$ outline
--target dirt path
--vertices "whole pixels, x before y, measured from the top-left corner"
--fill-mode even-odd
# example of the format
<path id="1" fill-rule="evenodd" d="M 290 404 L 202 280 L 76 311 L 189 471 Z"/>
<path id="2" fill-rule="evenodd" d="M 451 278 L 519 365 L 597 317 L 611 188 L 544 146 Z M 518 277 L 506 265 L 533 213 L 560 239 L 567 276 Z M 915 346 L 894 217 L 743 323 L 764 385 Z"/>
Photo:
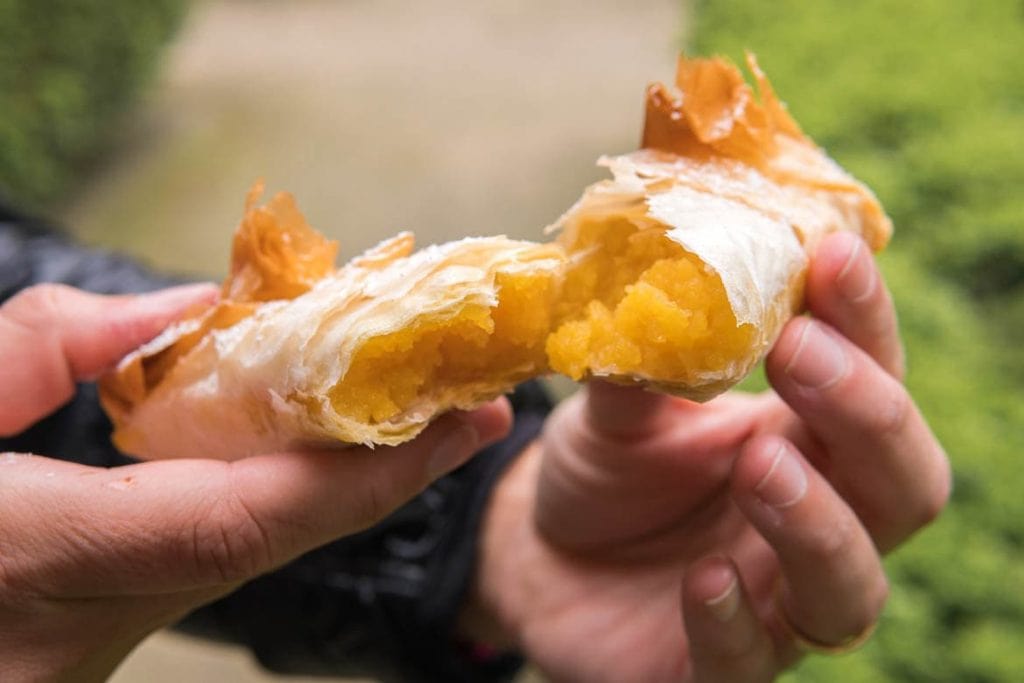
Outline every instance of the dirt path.
<path id="1" fill-rule="evenodd" d="M 126 123 L 117 149 L 62 216 L 86 241 L 135 253 L 162 267 L 220 277 L 226 265 L 230 233 L 238 219 L 245 191 L 256 177 L 265 176 L 271 190 L 291 189 L 315 226 L 340 240 L 347 257 L 402 229 L 414 229 L 421 244 L 475 234 L 504 234 L 533 238 L 576 199 L 584 185 L 603 176 L 593 163 L 601 154 L 630 150 L 638 140 L 645 83 L 671 75 L 683 25 L 683 0 L 515 0 L 410 2 L 406 0 L 232 0 L 199 3 L 146 103 Z M 278 680 L 261 673 L 244 652 L 161 633 L 145 643 L 114 677 L 115 683 L 215 680 L 225 683 Z"/>
<path id="2" fill-rule="evenodd" d="M 265 176 L 271 189 L 292 190 L 316 227 L 342 240 L 343 254 L 350 254 L 402 229 L 415 229 L 422 243 L 474 234 L 505 234 L 534 237 L 575 200 L 584 184 L 602 176 L 593 163 L 600 154 L 631 149 L 639 136 L 643 87 L 650 80 L 671 75 L 682 22 L 679 0 L 493 0 L 489 2 L 378 0 L 233 1 L 200 3 L 166 64 L 164 77 L 140 112 L 126 123 L 121 147 L 63 216 L 89 242 L 122 247 L 165 266 L 220 275 L 226 264 L 228 237 L 238 218 L 244 193 L 256 177 Z"/>

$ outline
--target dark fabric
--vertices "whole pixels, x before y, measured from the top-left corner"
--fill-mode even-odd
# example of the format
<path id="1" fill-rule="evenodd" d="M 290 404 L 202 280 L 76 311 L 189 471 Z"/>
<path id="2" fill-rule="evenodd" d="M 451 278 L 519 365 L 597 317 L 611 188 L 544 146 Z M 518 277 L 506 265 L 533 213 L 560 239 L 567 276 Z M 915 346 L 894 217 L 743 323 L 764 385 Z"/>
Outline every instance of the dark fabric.
<path id="1" fill-rule="evenodd" d="M 179 626 L 186 632 L 247 645 L 264 666 L 280 672 L 368 676 L 397 681 L 497 681 L 509 679 L 521 663 L 517 656 L 469 657 L 453 639 L 454 623 L 470 582 L 476 557 L 479 526 L 492 487 L 508 463 L 537 435 L 552 404 L 538 383 L 527 383 L 511 397 L 517 418 L 514 431 L 506 440 L 478 454 L 471 462 L 438 482 L 376 527 L 325 546 L 197 611 Z M 181 281 L 151 272 L 131 260 L 105 251 L 84 249 L 45 224 L 28 219 L 0 206 L 0 303 L 27 286 L 42 282 L 60 282 L 103 294 L 148 291 Z M 72 402 L 18 436 L 0 440 L 0 451 L 32 452 L 98 466 L 117 466 L 131 461 L 113 448 L 109 439 L 111 425 L 99 406 L 94 385 L 83 385 Z"/>
<path id="2" fill-rule="evenodd" d="M 181 282 L 182 279 L 154 273 L 128 258 L 102 250 L 85 249 L 75 244 L 55 229 L 45 223 L 22 216 L 0 206 L 0 301 L 5 300 L 24 287 L 43 282 L 57 282 L 104 294 L 148 291 Z"/>

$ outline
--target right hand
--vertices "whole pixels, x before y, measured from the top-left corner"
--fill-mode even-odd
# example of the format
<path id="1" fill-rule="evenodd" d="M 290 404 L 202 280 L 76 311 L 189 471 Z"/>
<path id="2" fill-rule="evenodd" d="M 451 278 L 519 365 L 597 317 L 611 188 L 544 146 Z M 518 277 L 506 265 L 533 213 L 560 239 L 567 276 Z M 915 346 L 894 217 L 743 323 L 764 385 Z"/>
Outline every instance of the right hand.
<path id="1" fill-rule="evenodd" d="M 792 319 L 767 359 L 767 373 L 775 391 L 756 396 L 733 392 L 703 406 L 634 388 L 595 383 L 561 405 L 550 418 L 543 438 L 510 468 L 499 483 L 485 520 L 475 602 L 469 603 L 464 624 L 468 635 L 519 647 L 552 679 L 562 681 L 767 681 L 794 662 L 804 649 L 841 650 L 869 635 L 887 596 L 887 584 L 880 558 L 934 518 L 946 503 L 950 485 L 949 462 L 900 380 L 903 358 L 892 302 L 865 244 L 839 233 L 823 241 L 812 262 L 808 280 L 808 303 L 817 320 Z"/>

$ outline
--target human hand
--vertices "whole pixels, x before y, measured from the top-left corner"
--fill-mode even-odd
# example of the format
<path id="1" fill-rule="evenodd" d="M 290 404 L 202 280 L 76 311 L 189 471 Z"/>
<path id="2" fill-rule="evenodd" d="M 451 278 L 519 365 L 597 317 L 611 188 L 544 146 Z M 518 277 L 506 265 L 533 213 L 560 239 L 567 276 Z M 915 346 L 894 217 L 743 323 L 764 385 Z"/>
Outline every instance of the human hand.
<path id="1" fill-rule="evenodd" d="M 451 414 L 438 420 L 416 440 L 395 448 L 353 448 L 342 452 L 278 453 L 231 462 L 197 459 L 153 462 L 102 470 L 31 455 L 0 454 L 0 680 L 104 680 L 123 657 L 148 633 L 308 550 L 371 525 L 508 430 L 511 416 L 503 399 L 471 413 Z M 212 286 L 190 286 L 136 297 L 100 297 L 57 285 L 27 289 L 0 307 L 0 437 L 18 433 L 72 398 L 76 381 L 94 378 L 195 304 L 212 300 L 217 292 Z"/>
<path id="2" fill-rule="evenodd" d="M 801 655 L 800 641 L 843 647 L 874 626 L 888 593 L 879 555 L 892 549 L 937 515 L 947 501 L 951 473 L 944 453 L 902 385 L 903 356 L 892 302 L 868 250 L 858 238 L 840 233 L 825 239 L 811 262 L 806 298 L 814 320 L 800 316 L 789 323 L 765 363 L 774 391 L 755 396 L 734 392 L 704 405 L 596 382 L 561 405 L 550 419 L 541 442 L 528 450 L 499 483 L 485 522 L 475 601 L 465 616 L 467 632 L 519 647 L 547 675 L 558 681 L 768 681 Z"/>

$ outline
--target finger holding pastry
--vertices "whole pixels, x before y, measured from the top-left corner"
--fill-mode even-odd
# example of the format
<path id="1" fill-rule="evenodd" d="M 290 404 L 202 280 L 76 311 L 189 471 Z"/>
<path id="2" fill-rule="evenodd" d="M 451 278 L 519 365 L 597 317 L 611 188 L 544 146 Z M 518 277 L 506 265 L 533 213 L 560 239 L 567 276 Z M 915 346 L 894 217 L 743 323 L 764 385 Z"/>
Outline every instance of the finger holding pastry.
<path id="1" fill-rule="evenodd" d="M 880 271 L 865 242 L 850 233 L 839 233 L 824 239 L 818 247 L 808 272 L 807 307 L 812 314 L 835 328 L 872 358 L 895 379 L 903 380 L 905 361 L 893 300 Z"/>
<path id="2" fill-rule="evenodd" d="M 902 367 L 902 354 L 891 298 L 873 261 L 858 265 L 867 281 L 874 282 L 872 298 L 853 301 L 844 296 L 843 270 L 834 267 L 842 258 L 858 259 L 858 243 L 838 235 L 822 244 L 822 260 L 812 265 L 809 295 L 817 319 L 802 318 L 791 321 L 767 360 L 766 369 L 773 388 L 796 414 L 801 430 L 828 456 L 817 463 L 854 509 L 882 551 L 890 550 L 937 516 L 948 500 L 951 483 L 949 460 L 911 397 L 895 375 Z"/>
<path id="3" fill-rule="evenodd" d="M 207 306 L 217 299 L 216 289 L 210 284 L 185 285 L 148 295 L 101 297 L 61 285 L 43 284 L 23 290 L 0 306 L 0 355 L 4 360 L 0 385 L 0 435 L 16 434 L 72 398 L 76 382 L 93 379 L 113 366 L 129 351 L 147 341 L 190 310 Z"/>

